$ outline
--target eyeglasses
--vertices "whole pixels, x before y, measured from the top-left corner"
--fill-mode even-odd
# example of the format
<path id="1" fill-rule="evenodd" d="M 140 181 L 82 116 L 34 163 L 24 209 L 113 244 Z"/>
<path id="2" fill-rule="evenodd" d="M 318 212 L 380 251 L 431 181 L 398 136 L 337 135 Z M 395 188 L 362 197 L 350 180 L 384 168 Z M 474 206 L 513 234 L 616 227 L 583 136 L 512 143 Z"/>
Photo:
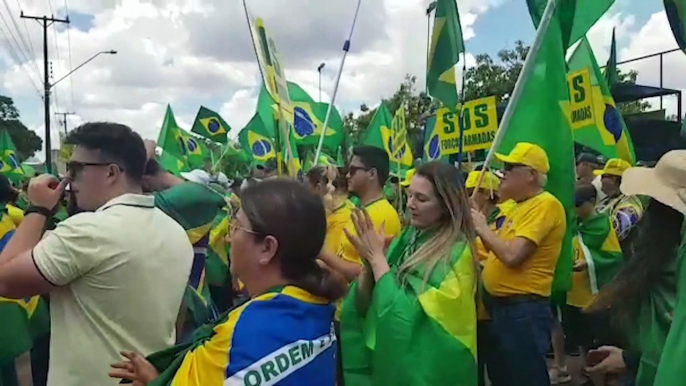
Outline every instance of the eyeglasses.
<path id="1" fill-rule="evenodd" d="M 231 234 L 235 233 L 237 230 L 241 230 L 247 233 L 249 233 L 255 235 L 261 235 L 261 233 L 250 229 L 248 229 L 240 225 L 237 220 L 232 220 L 229 225 L 229 229 Z"/>
<path id="2" fill-rule="evenodd" d="M 505 163 L 504 166 L 504 171 L 508 172 L 513 170 L 517 168 L 528 168 L 528 166 L 521 164 L 513 164 Z"/>
<path id="3" fill-rule="evenodd" d="M 363 166 L 356 166 L 350 165 L 348 168 L 348 172 L 351 176 L 355 174 L 358 171 L 369 171 L 373 168 L 367 168 Z"/>
<path id="4" fill-rule="evenodd" d="M 104 166 L 115 165 L 121 170 L 119 171 L 124 171 L 124 169 L 118 165 L 111 162 L 99 162 L 101 163 L 92 162 L 68 161 L 66 165 L 67 172 L 72 179 L 76 178 L 76 176 L 82 172 L 85 167 L 92 166 Z"/>

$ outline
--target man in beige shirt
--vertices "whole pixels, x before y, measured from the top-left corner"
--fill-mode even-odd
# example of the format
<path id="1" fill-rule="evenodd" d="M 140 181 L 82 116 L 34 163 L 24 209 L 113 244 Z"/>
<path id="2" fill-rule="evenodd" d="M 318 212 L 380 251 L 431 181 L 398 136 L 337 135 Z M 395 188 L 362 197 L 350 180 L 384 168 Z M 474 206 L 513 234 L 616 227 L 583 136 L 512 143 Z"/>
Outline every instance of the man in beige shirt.
<path id="1" fill-rule="evenodd" d="M 88 123 L 71 132 L 66 142 L 75 145 L 73 155 L 68 165 L 69 179 L 61 182 L 47 174 L 32 180 L 28 190 L 28 197 L 31 204 L 22 223 L 0 256 L 0 297 L 21 298 L 38 294 L 49 294 L 51 310 L 51 338 L 48 386 L 115 385 L 117 381 L 108 378 L 109 365 L 120 360 L 119 352 L 123 350 L 138 351 L 145 355 L 172 346 L 175 336 L 175 323 L 191 268 L 193 250 L 182 227 L 154 206 L 154 197 L 142 195 L 141 182 L 146 160 L 146 154 L 142 139 L 128 127 L 111 123 Z M 41 240 L 46 220 L 58 202 L 67 182 L 71 182 L 71 189 L 78 207 L 86 211 L 69 218 Z"/>

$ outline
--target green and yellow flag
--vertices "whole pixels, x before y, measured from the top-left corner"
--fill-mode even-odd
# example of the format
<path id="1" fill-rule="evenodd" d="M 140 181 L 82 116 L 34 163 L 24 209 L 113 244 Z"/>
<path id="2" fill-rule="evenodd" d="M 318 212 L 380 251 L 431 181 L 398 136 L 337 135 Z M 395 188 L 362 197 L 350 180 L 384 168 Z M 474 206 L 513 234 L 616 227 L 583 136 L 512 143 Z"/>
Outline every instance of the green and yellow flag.
<path id="1" fill-rule="evenodd" d="M 397 269 L 410 257 L 407 251 L 419 248 L 431 238 L 430 232 L 423 232 L 408 226 L 390 246 L 386 257 L 391 268 L 390 272 L 379 279 L 375 285 L 373 301 L 365 312 L 360 312 L 357 306 L 358 283 L 354 282 L 343 303 L 340 322 L 344 380 L 349 385 L 473 386 L 477 384 L 478 374 L 476 354 L 476 315 L 475 296 L 477 279 L 472 254 L 468 243 L 457 241 L 451 247 L 449 259 L 439 264 L 430 272 L 425 272 L 426 265 L 400 275 Z"/>
<path id="2" fill-rule="evenodd" d="M 158 137 L 157 146 L 161 148 L 162 152 L 158 159 L 162 167 L 171 173 L 178 175 L 180 173 L 189 169 L 186 145 L 186 140 L 182 130 L 177 124 L 171 107 L 168 105 L 160 132 Z"/>
<path id="3" fill-rule="evenodd" d="M 0 130 L 0 173 L 4 174 L 9 179 L 14 182 L 19 182 L 24 178 L 24 174 L 16 152 L 16 148 L 8 131 L 6 130 Z"/>
<path id="4" fill-rule="evenodd" d="M 568 61 L 568 80 L 570 95 L 570 99 L 567 112 L 574 135 L 575 141 L 598 152 L 607 158 L 621 158 L 632 164 L 636 163 L 633 144 L 622 116 L 614 101 L 609 87 L 598 65 L 588 40 L 584 37 Z"/>
<path id="5" fill-rule="evenodd" d="M 215 142 L 223 143 L 223 144 L 227 142 L 227 135 L 231 129 L 224 119 L 217 113 L 203 106 L 201 106 L 198 112 L 191 131 Z"/>
<path id="6" fill-rule="evenodd" d="M 433 30 L 427 68 L 427 87 L 430 95 L 440 101 L 445 106 L 453 107 L 457 105 L 458 99 L 455 71 L 455 66 L 459 60 L 459 55 L 465 52 L 464 43 L 456 0 L 438 0 L 435 13 Z"/>
<path id="7" fill-rule="evenodd" d="M 276 158 L 275 146 L 272 132 L 271 134 L 257 112 L 239 134 L 239 141 L 242 149 L 258 163 L 262 164 L 266 162 L 270 159 Z"/>
<path id="8" fill-rule="evenodd" d="M 407 142 L 400 148 L 394 151 L 393 142 L 393 134 L 392 130 L 394 118 L 384 103 L 382 103 L 375 113 L 366 131 L 366 136 L 363 142 L 365 144 L 383 149 L 388 153 L 390 160 L 390 170 L 395 172 L 398 168 L 403 169 L 411 168 L 413 161 L 412 152 Z"/>

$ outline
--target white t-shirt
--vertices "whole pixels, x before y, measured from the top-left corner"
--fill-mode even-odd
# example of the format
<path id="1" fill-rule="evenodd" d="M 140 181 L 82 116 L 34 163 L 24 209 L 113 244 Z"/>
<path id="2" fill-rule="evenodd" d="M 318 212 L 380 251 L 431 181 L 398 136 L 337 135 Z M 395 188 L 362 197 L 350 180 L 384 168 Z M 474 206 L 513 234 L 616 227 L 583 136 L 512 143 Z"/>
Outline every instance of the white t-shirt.
<path id="1" fill-rule="evenodd" d="M 154 196 L 126 194 L 112 200 L 95 212 L 78 214 L 62 222 L 33 249 L 33 260 L 43 276 L 56 287 L 50 294 L 51 334 L 48 386 L 72 386 L 117 385 L 118 381 L 107 377 L 111 364 L 121 360 L 119 352 L 123 350 L 135 351 L 145 356 L 173 345 L 175 341 L 175 322 L 188 281 L 193 259 L 193 249 L 183 228 L 175 221 L 154 206 Z"/>

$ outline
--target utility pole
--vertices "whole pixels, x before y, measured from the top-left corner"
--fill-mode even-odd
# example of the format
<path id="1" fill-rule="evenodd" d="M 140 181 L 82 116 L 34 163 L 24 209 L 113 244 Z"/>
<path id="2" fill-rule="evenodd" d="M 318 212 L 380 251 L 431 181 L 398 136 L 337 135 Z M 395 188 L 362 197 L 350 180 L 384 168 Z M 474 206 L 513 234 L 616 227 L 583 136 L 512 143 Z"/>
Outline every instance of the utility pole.
<path id="1" fill-rule="evenodd" d="M 68 134 L 67 121 L 67 116 L 74 115 L 75 115 L 75 112 L 55 112 L 55 115 L 60 116 L 62 116 L 62 120 L 64 128 L 64 131 L 65 135 Z"/>
<path id="2" fill-rule="evenodd" d="M 48 29 L 54 22 L 65 23 L 69 24 L 69 19 L 58 19 L 54 18 L 54 15 L 50 17 L 46 16 L 39 17 L 37 16 L 25 16 L 22 11 L 20 15 L 23 18 L 36 20 L 43 28 L 44 45 L 43 49 L 44 59 L 44 95 L 45 131 L 45 157 L 46 169 L 48 173 L 52 173 L 52 164 L 50 126 L 50 95 L 51 85 L 49 82 L 49 73 L 48 68 L 49 64 L 48 59 Z"/>

